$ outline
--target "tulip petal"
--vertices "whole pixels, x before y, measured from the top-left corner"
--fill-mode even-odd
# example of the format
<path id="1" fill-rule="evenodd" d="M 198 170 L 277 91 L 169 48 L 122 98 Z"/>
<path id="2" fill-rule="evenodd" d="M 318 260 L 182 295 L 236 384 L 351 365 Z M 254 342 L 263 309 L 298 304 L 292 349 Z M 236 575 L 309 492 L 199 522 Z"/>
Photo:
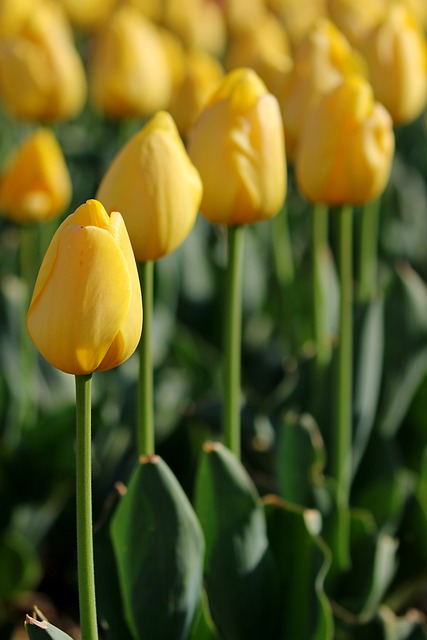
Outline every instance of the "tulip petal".
<path id="1" fill-rule="evenodd" d="M 28 331 L 35 345 L 48 362 L 63 371 L 77 375 L 91 373 L 99 366 L 120 330 L 130 306 L 132 286 L 128 265 L 116 241 L 107 230 L 91 226 L 68 225 L 56 234 L 53 250 L 47 253 L 48 265 L 41 268 L 41 281 L 36 288 L 27 317 Z"/>

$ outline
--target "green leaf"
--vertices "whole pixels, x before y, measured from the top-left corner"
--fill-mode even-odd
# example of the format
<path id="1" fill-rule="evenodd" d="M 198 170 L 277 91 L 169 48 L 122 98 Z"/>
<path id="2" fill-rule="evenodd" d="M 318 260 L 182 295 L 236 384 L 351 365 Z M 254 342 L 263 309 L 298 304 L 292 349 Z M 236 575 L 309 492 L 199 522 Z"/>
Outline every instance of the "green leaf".
<path id="1" fill-rule="evenodd" d="M 324 589 L 324 581 L 331 562 L 330 552 L 319 535 L 321 517 L 319 511 L 306 509 L 283 502 L 275 496 L 267 496 L 265 502 L 269 538 L 280 573 L 280 601 L 281 609 L 280 638 L 286 639 L 323 640 L 331 640 L 334 636 L 334 627 L 331 606 Z"/>
<path id="2" fill-rule="evenodd" d="M 398 265 L 385 299 L 385 354 L 380 426 L 383 433 L 389 436 L 394 435 L 400 425 L 417 390 L 427 370 L 427 287 L 418 274 L 407 264 Z"/>
<path id="3" fill-rule="evenodd" d="M 33 589 L 37 584 L 41 576 L 41 565 L 39 557 L 36 550 L 30 541 L 15 530 L 11 530 L 4 533 L 0 538 L 0 598 L 7 600 L 25 591 Z"/>
<path id="4" fill-rule="evenodd" d="M 198 610 L 196 614 L 190 636 L 190 640 L 216 640 L 218 637 L 215 627 L 210 614 L 206 592 L 203 591 Z"/>
<path id="5" fill-rule="evenodd" d="M 384 345 L 384 304 L 383 299 L 377 299 L 363 305 L 359 304 L 355 309 L 355 324 L 354 329 L 355 335 L 354 358 L 356 366 L 354 388 L 354 434 L 352 452 L 352 459 L 353 475 L 355 474 L 365 451 L 369 439 L 376 415 L 379 399 L 383 369 Z"/>
<path id="6" fill-rule="evenodd" d="M 25 627 L 29 640 L 73 640 L 70 636 L 45 620 L 40 621 L 27 615 L 25 623 Z"/>
<path id="7" fill-rule="evenodd" d="M 325 462 L 325 450 L 321 434 L 313 418 L 307 414 L 297 416 L 291 412 L 283 417 L 279 432 L 279 442 L 276 460 L 277 474 L 281 497 L 288 502 L 311 508 L 315 503 L 315 498 L 313 494 L 313 486 L 323 469 Z"/>
<path id="8" fill-rule="evenodd" d="M 260 499 L 250 478 L 238 459 L 220 443 L 205 443 L 196 480 L 195 505 L 206 539 L 205 578 L 209 604 L 213 619 L 221 635 L 229 640 L 265 640 L 274 637 L 277 619 L 277 574 L 267 536 L 265 516 Z"/>
<path id="9" fill-rule="evenodd" d="M 111 506 L 102 525 L 97 527 L 94 536 L 95 583 L 98 614 L 105 627 L 108 640 L 131 640 L 132 637 L 124 616 L 123 605 L 116 562 L 110 532 L 111 519 L 115 511 L 116 503 L 120 496 L 124 494 L 125 488 L 118 484 L 114 502 Z"/>
<path id="10" fill-rule="evenodd" d="M 127 492 L 120 502 L 111 522 L 111 531 L 126 619 L 135 640 L 185 640 L 188 636 L 196 610 L 199 604 L 202 582 L 204 544 L 202 531 L 192 508 L 180 485 L 166 463 L 158 456 L 142 457 L 132 475 Z"/>

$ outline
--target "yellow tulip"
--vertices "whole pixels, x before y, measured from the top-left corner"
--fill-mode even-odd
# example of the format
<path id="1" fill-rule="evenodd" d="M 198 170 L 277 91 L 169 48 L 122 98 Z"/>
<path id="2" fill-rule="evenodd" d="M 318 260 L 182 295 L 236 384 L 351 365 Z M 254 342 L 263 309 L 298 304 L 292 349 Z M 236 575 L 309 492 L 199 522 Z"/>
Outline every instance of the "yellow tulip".
<path id="1" fill-rule="evenodd" d="M 207 53 L 199 51 L 188 53 L 184 66 L 184 74 L 182 79 L 175 91 L 171 102 L 169 106 L 169 111 L 175 122 L 181 135 L 185 137 L 188 131 L 195 121 L 213 92 L 218 86 L 224 74 L 223 68 L 218 60 Z"/>
<path id="2" fill-rule="evenodd" d="M 72 24 L 81 29 L 87 31 L 91 31 L 100 27 L 103 22 L 108 19 L 118 1 L 119 0 L 86 0 L 83 2 L 80 0 L 60 0 L 61 3 Z"/>
<path id="3" fill-rule="evenodd" d="M 294 65 L 290 72 L 285 88 L 281 97 L 281 105 L 284 124 L 288 156 L 293 158 L 307 113 L 313 108 L 322 95 L 328 92 L 340 83 L 342 76 L 351 73 L 366 73 L 365 65 L 360 55 L 350 45 L 347 40 L 337 29 L 331 21 L 322 19 L 317 22 L 313 28 L 297 47 L 294 53 Z"/>
<path id="4" fill-rule="evenodd" d="M 41 222 L 55 217 L 64 211 L 70 200 L 72 188 L 71 181 L 62 151 L 52 131 L 46 128 L 39 128 L 20 144 L 4 169 L 0 177 L 0 210 L 8 217 L 18 223 Z"/>
<path id="5" fill-rule="evenodd" d="M 143 17 L 137 9 L 131 6 L 122 6 L 96 34 L 88 67 L 90 87 L 90 97 L 93 104 L 99 111 L 111 117 L 124 118 L 149 116 L 159 109 L 164 109 L 170 100 L 172 81 L 168 58 L 162 39 L 155 25 Z"/>
<path id="6" fill-rule="evenodd" d="M 403 124 L 416 118 L 425 107 L 427 100 L 427 42 L 424 33 L 408 9 L 401 5 L 392 5 L 382 22 L 366 38 L 361 45 L 361 50 L 366 58 L 370 75 L 370 81 L 373 87 L 376 98 L 387 108 L 396 124 Z"/>
<path id="7" fill-rule="evenodd" d="M 167 112 L 159 112 L 125 145 L 113 160 L 102 180 L 97 196 L 108 211 L 120 209 L 127 227 L 136 259 L 140 261 L 156 260 L 174 251 L 184 240 L 194 225 L 202 196 L 202 186 L 199 174 L 189 159 L 172 117 Z"/>
<path id="8" fill-rule="evenodd" d="M 330 18 L 338 28 L 345 36 L 353 46 L 357 46 L 367 35 L 383 18 L 386 12 L 387 7 L 390 3 L 390 0 L 328 0 L 328 10 Z"/>
<path id="9" fill-rule="evenodd" d="M 33 0 L 2 0 L 0 3 L 0 38 L 14 35 L 19 31 L 32 9 L 33 4 Z"/>
<path id="10" fill-rule="evenodd" d="M 124 222 L 120 213 L 114 212 L 109 216 L 102 205 L 95 200 L 90 200 L 81 206 L 62 223 L 53 237 L 40 269 L 27 316 L 27 328 L 30 336 L 37 349 L 50 364 L 66 373 L 82 375 L 114 368 L 132 355 L 139 342 L 142 326 L 142 306 L 139 280 L 135 261 Z"/>
<path id="11" fill-rule="evenodd" d="M 375 199 L 384 189 L 389 177 L 394 151 L 393 123 L 389 114 L 381 104 L 374 101 L 373 91 L 368 82 L 360 76 L 352 75 L 344 77 L 340 85 L 324 96 L 310 113 L 306 119 L 296 157 L 296 178 L 299 189 L 309 201 L 334 206 L 349 204 L 357 205 Z"/>
<path id="12" fill-rule="evenodd" d="M 327 16 L 327 7 L 326 9 L 327 0 L 266 0 L 268 8 L 272 10 L 281 20 L 294 49 L 313 28 L 317 21 Z"/>
<path id="13" fill-rule="evenodd" d="M 279 98 L 282 92 L 282 88 L 292 66 L 291 46 L 285 30 L 279 19 L 270 12 L 266 12 L 255 25 L 231 35 L 225 59 L 225 67 L 230 70 L 240 67 L 250 67 L 259 75 L 266 85 L 268 90 Z"/>
<path id="14" fill-rule="evenodd" d="M 243 68 L 235 70 L 227 74 L 190 131 L 188 141 L 189 154 L 200 173 L 203 185 L 202 214 L 211 221 L 231 225 L 256 222 L 274 216 L 282 206 L 286 191 L 286 164 L 283 126 L 279 106 L 275 97 L 268 92 L 264 84 L 253 70 Z"/>
<path id="15" fill-rule="evenodd" d="M 77 115 L 83 107 L 86 97 L 86 80 L 83 64 L 71 38 L 70 27 L 58 4 L 45 1 L 35 5 L 20 29 L 15 35 L 4 38 L 0 45 L 0 96 L 6 108 L 15 118 L 40 122 L 46 121 L 50 122 L 71 119 Z"/>

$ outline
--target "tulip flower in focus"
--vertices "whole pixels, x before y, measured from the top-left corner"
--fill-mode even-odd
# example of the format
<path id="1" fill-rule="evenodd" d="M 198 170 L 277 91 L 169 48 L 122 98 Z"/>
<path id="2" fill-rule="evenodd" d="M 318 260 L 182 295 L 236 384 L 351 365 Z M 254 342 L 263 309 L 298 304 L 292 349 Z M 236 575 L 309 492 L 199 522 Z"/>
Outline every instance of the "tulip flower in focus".
<path id="1" fill-rule="evenodd" d="M 39 122 L 52 122 L 75 118 L 82 108 L 86 98 L 86 80 L 83 64 L 73 42 L 69 25 L 59 5 L 46 0 L 45 2 L 36 3 L 16 34 L 3 39 L 0 44 L 0 96 L 6 108 L 15 118 Z"/>
<path id="2" fill-rule="evenodd" d="M 425 107 L 427 100 L 427 43 L 425 35 L 413 16 L 404 6 L 396 4 L 390 7 L 384 20 L 367 37 L 360 46 L 368 65 L 370 81 L 373 87 L 376 98 L 383 103 L 392 116 L 395 124 L 403 124 L 416 118 Z"/>
<path id="3" fill-rule="evenodd" d="M 0 211 L 9 218 L 18 223 L 41 222 L 51 219 L 62 213 L 70 201 L 72 188 L 71 180 L 62 151 L 52 131 L 46 128 L 39 128 L 21 143 L 0 176 Z"/>
<path id="4" fill-rule="evenodd" d="M 213 92 L 218 86 L 224 74 L 223 68 L 217 59 L 206 53 L 198 51 L 199 52 L 189 52 L 185 59 L 183 76 L 173 95 L 172 100 L 169 106 L 169 111 L 173 118 L 181 135 L 185 137 L 188 131 L 195 121 Z"/>
<path id="5" fill-rule="evenodd" d="M 172 85 L 168 57 L 161 37 L 155 25 L 143 17 L 135 7 L 123 6 L 115 12 L 97 33 L 93 43 L 93 48 L 89 61 L 89 85 L 91 102 L 101 112 L 113 118 L 145 117 L 151 115 L 157 110 L 165 108 L 170 99 Z"/>
<path id="6" fill-rule="evenodd" d="M 102 205 L 95 200 L 90 200 L 81 206 L 62 223 L 53 237 L 40 269 L 27 316 L 27 327 L 31 338 L 36 347 L 49 363 L 64 372 L 76 375 L 83 375 L 114 368 L 132 355 L 139 341 L 142 327 L 142 305 L 140 288 L 136 265 L 126 228 L 120 213 L 114 212 L 109 216 Z"/>
<path id="7" fill-rule="evenodd" d="M 382 105 L 375 101 L 371 86 L 364 78 L 356 75 L 343 77 L 341 84 L 327 94 L 323 96 L 307 117 L 301 136 L 296 158 L 296 177 L 298 186 L 302 193 L 309 201 L 334 206 L 346 204 L 359 204 L 372 200 L 383 192 L 389 177 L 394 151 L 393 123 L 390 115 Z"/>
<path id="8" fill-rule="evenodd" d="M 318 21 L 314 27 L 297 47 L 294 53 L 294 65 L 289 75 L 284 92 L 281 96 L 281 105 L 285 131 L 288 157 L 294 157 L 296 148 L 307 114 L 314 107 L 321 96 L 329 91 L 340 83 L 343 76 L 350 73 L 366 74 L 366 66 L 359 53 L 352 48 L 346 39 L 337 29 L 331 21 L 323 19 Z"/>
<path id="9" fill-rule="evenodd" d="M 156 260 L 174 251 L 184 240 L 194 225 L 202 196 L 202 186 L 199 174 L 189 159 L 172 117 L 167 112 L 159 112 L 123 147 L 106 172 L 98 190 L 97 197 L 109 212 L 119 207 L 126 223 L 136 259 L 140 261 Z"/>
<path id="10" fill-rule="evenodd" d="M 279 106 L 275 97 L 269 93 L 262 81 L 253 70 L 243 68 L 235 70 L 227 74 L 190 131 L 188 141 L 189 154 L 200 173 L 203 184 L 203 196 L 201 210 L 205 217 L 212 222 L 233 225 L 255 222 L 272 217 L 278 212 L 284 201 L 286 189 L 286 164 L 283 126 Z"/>

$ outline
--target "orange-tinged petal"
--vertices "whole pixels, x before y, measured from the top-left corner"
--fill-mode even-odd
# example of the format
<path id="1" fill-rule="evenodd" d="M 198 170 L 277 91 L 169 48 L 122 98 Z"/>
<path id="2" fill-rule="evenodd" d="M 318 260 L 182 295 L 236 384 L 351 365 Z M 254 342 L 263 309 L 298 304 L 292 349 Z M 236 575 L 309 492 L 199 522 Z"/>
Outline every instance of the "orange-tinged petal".
<path id="1" fill-rule="evenodd" d="M 62 151 L 52 131 L 46 128 L 39 128 L 21 143 L 4 169 L 0 182 L 0 209 L 6 216 L 19 223 L 44 221 L 61 214 L 70 201 L 72 188 L 71 180 Z"/>

